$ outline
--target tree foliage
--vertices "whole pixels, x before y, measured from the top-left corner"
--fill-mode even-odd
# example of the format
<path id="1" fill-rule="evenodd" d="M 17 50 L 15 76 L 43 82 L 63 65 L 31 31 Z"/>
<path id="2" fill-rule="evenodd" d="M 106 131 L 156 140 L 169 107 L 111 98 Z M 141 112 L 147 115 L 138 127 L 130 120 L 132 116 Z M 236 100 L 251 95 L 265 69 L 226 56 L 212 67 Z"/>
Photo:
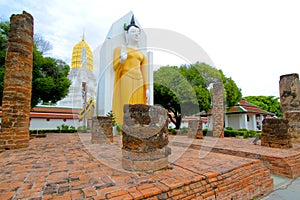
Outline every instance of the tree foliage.
<path id="1" fill-rule="evenodd" d="M 179 67 L 175 66 L 166 66 L 161 68 L 154 72 L 154 100 L 155 104 L 159 104 L 168 109 L 174 113 L 174 122 L 176 129 L 180 127 L 181 115 L 189 115 L 196 114 L 200 112 L 208 112 L 211 108 L 211 96 L 209 88 L 213 83 L 219 82 L 223 82 L 226 99 L 228 106 L 233 106 L 241 99 L 242 95 L 240 90 L 232 79 L 225 76 L 222 71 L 220 71 L 204 63 L 197 63 L 190 65 L 183 65 Z"/>
<path id="2" fill-rule="evenodd" d="M 246 96 L 245 98 L 248 102 L 253 104 L 256 105 L 262 109 L 272 113 L 276 114 L 277 117 L 282 117 L 282 113 L 280 109 L 280 102 L 278 97 L 270 96 Z"/>
<path id="3" fill-rule="evenodd" d="M 44 57 L 43 54 L 44 52 L 39 51 L 37 46 L 35 42 L 33 53 L 33 64 L 32 93 L 31 106 L 33 107 L 39 103 L 55 103 L 63 98 L 67 95 L 70 84 L 70 82 L 67 77 L 70 67 L 62 60 L 49 57 Z M 9 22 L 0 22 L 0 29 L 1 33 L 0 40 L 0 102 L 2 105 L 3 86 L 5 66 L 6 47 L 8 40 Z M 39 36 L 40 44 L 43 37 Z M 41 43 L 48 43 L 47 40 Z"/>
<path id="4" fill-rule="evenodd" d="M 242 94 L 241 89 L 239 89 L 234 80 L 230 77 L 229 78 L 224 75 L 222 70 L 219 70 L 220 75 L 222 80 L 225 93 L 226 99 L 226 103 L 227 107 L 232 107 L 236 105 L 242 98 Z"/>
<path id="5" fill-rule="evenodd" d="M 170 67 L 162 67 L 157 71 L 154 72 L 154 100 L 155 104 L 159 104 L 166 108 L 174 114 L 174 123 L 177 130 L 180 126 L 181 120 L 181 116 L 183 113 L 188 114 L 191 108 L 196 105 L 197 99 L 194 92 L 192 87 L 182 74 L 180 74 L 178 67 L 174 66 Z"/>

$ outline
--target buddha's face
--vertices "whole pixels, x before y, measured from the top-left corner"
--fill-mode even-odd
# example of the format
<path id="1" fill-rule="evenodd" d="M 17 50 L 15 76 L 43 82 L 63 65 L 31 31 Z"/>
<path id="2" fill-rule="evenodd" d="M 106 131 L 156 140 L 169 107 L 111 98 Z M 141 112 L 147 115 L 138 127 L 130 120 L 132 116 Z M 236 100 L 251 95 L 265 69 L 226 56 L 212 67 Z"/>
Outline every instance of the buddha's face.
<path id="1" fill-rule="evenodd" d="M 129 41 L 133 41 L 138 42 L 140 39 L 141 32 L 140 29 L 134 26 L 131 26 L 128 31 L 127 36 L 128 34 L 128 39 Z"/>

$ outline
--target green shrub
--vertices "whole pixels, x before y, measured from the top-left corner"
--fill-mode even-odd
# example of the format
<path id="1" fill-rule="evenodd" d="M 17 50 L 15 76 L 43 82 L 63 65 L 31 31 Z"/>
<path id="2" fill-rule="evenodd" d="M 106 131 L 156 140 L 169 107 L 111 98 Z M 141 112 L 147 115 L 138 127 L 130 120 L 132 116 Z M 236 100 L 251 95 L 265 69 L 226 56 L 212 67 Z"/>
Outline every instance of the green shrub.
<path id="1" fill-rule="evenodd" d="M 255 137 L 256 135 L 256 131 L 252 130 L 249 130 L 248 133 L 249 133 L 249 137 Z"/>
<path id="2" fill-rule="evenodd" d="M 78 132 L 84 132 L 88 130 L 91 130 L 91 127 L 85 126 L 79 126 L 77 129 Z"/>
<path id="3" fill-rule="evenodd" d="M 224 136 L 227 137 L 235 137 L 236 130 L 235 132 L 235 130 L 225 129 L 224 132 Z"/>
<path id="4" fill-rule="evenodd" d="M 188 133 L 188 127 L 182 127 L 181 129 L 180 127 L 180 132 L 181 134 L 185 134 Z"/>
<path id="5" fill-rule="evenodd" d="M 235 130 L 231 127 L 226 127 L 225 130 Z"/>
<path id="6" fill-rule="evenodd" d="M 245 132 L 244 131 L 243 138 L 249 138 L 249 132 L 247 132 L 249 131 Z"/>
<path id="7" fill-rule="evenodd" d="M 231 130 L 224 130 L 224 136 L 227 137 L 233 137 L 240 136 L 244 136 L 245 131 Z"/>
<path id="8" fill-rule="evenodd" d="M 262 133 L 261 132 L 257 132 L 259 133 L 256 133 L 255 137 L 258 137 L 260 140 L 261 138 Z"/>
<path id="9" fill-rule="evenodd" d="M 170 134 L 174 134 L 175 135 L 176 134 L 176 130 L 173 128 L 168 128 Z"/>
<path id="10" fill-rule="evenodd" d="M 208 131 L 207 127 L 206 129 L 203 129 L 203 136 L 206 136 Z"/>
<path id="11" fill-rule="evenodd" d="M 118 124 L 116 125 L 116 129 L 119 133 L 122 132 L 122 125 Z"/>

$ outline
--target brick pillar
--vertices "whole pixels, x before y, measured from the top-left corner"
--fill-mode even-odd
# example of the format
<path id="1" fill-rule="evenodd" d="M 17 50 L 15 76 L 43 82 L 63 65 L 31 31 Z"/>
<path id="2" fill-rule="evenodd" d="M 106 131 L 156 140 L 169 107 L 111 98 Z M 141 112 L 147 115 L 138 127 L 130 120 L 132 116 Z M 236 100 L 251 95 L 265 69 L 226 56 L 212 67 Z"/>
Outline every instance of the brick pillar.
<path id="1" fill-rule="evenodd" d="M 23 14 L 12 15 L 10 19 L 10 28 L 6 58 L 5 66 L 4 87 L 2 103 L 2 130 L 0 134 L 0 149 L 10 149 L 23 148 L 29 146 L 29 130 L 30 120 L 31 98 L 32 81 L 33 55 L 33 18 L 30 14 L 23 11 Z"/>
<path id="2" fill-rule="evenodd" d="M 190 138 L 203 139 L 202 122 L 201 120 L 189 120 L 188 125 L 188 132 L 187 136 Z"/>
<path id="3" fill-rule="evenodd" d="M 288 126 L 289 124 L 288 130 L 289 134 L 291 137 L 291 142 L 300 142 L 300 111 L 298 110 L 296 111 L 286 111 L 285 114 L 287 120 L 288 118 Z"/>
<path id="4" fill-rule="evenodd" d="M 122 127 L 122 150 L 122 165 L 125 170 L 146 173 L 150 173 L 166 167 L 168 166 L 168 156 L 171 152 L 170 148 L 166 147 L 168 143 L 167 112 L 164 108 L 157 106 L 153 106 L 140 104 L 130 105 L 124 105 L 124 123 Z"/>
<path id="5" fill-rule="evenodd" d="M 287 111 L 291 111 L 300 110 L 300 92 L 299 75 L 295 73 L 291 74 L 288 74 L 280 76 L 280 83 L 279 81 L 280 89 L 280 100 L 281 110 L 283 114 L 283 117 L 285 117 L 285 114 Z"/>
<path id="6" fill-rule="evenodd" d="M 288 130 L 289 128 L 289 123 L 287 119 L 277 118 L 268 118 L 263 120 L 262 128 L 261 145 L 264 146 L 276 148 L 290 148 L 292 147 L 291 140 L 291 136 Z"/>
<path id="7" fill-rule="evenodd" d="M 113 142 L 112 123 L 112 117 L 104 116 L 97 116 L 99 117 L 94 117 L 92 120 L 91 142 L 93 144 L 107 144 Z"/>
<path id="8" fill-rule="evenodd" d="M 223 84 L 220 82 L 216 83 L 215 82 L 213 86 L 213 90 L 212 105 L 213 105 L 212 112 L 213 130 L 213 136 L 216 137 L 224 137 L 224 99 Z"/>

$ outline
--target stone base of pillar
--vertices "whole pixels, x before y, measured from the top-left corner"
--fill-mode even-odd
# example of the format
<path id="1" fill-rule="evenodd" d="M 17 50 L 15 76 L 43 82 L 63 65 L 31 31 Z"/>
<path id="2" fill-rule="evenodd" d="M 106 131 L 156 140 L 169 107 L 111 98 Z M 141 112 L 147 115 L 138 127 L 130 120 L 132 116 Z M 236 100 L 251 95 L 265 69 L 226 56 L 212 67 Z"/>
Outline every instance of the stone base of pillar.
<path id="1" fill-rule="evenodd" d="M 291 142 L 300 142 L 300 111 L 288 111 L 286 112 L 285 113 L 286 119 L 288 119 L 288 125 L 289 123 L 288 131 L 291 136 Z"/>
<path id="2" fill-rule="evenodd" d="M 171 153 L 171 149 L 167 147 L 168 143 L 167 112 L 164 108 L 158 106 L 154 106 L 141 104 L 136 104 L 132 105 L 124 105 L 124 123 L 122 127 L 122 148 L 123 150 L 122 165 L 125 170 L 136 172 L 145 173 L 151 173 L 164 168 L 168 168 L 168 157 Z"/>
<path id="3" fill-rule="evenodd" d="M 92 120 L 91 142 L 93 144 L 105 144 L 113 142 L 112 123 L 112 119 L 111 117 L 103 116 L 97 116 L 99 117 L 94 117 Z"/>
<path id="4" fill-rule="evenodd" d="M 161 149 L 156 149 L 155 151 L 147 152 L 142 153 L 140 152 L 137 153 L 125 150 L 122 151 L 122 163 L 123 169 L 130 171 L 137 172 L 148 173 L 152 173 L 159 170 L 168 168 L 168 157 L 171 153 L 171 149 L 169 147 L 165 147 Z"/>
<path id="5" fill-rule="evenodd" d="M 202 122 L 201 120 L 190 120 L 188 124 L 188 135 L 187 133 L 188 138 L 190 138 L 203 139 Z"/>

